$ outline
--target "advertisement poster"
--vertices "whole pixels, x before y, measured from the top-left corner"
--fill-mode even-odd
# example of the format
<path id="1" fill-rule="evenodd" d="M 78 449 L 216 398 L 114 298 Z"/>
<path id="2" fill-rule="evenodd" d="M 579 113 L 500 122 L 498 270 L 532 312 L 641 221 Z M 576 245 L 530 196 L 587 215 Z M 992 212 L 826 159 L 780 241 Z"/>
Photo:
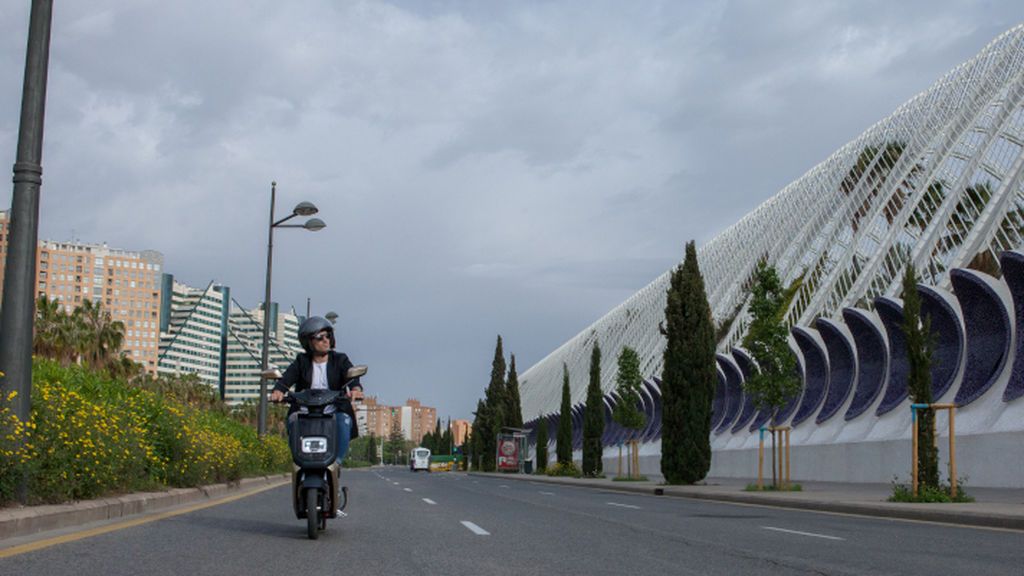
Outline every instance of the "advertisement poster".
<path id="1" fill-rule="evenodd" d="M 518 470 L 519 466 L 519 444 L 516 439 L 510 436 L 499 437 L 498 447 L 497 466 L 499 470 Z"/>

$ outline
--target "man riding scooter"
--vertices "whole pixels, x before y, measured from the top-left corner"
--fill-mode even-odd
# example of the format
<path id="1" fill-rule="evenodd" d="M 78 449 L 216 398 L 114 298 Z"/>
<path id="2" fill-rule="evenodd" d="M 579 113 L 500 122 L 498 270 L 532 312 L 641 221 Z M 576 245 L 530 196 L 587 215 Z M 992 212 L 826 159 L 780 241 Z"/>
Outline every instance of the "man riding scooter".
<path id="1" fill-rule="evenodd" d="M 322 317 L 310 317 L 300 325 L 298 337 L 305 352 L 298 355 L 275 385 L 270 399 L 274 402 L 289 400 L 291 405 L 286 425 L 294 455 L 299 440 L 292 435 L 303 434 L 297 430 L 300 412 L 305 419 L 310 407 L 316 407 L 309 417 L 333 415 L 337 442 L 330 442 L 331 450 L 335 457 L 330 465 L 328 500 L 331 504 L 329 511 L 325 509 L 319 524 L 324 527 L 326 518 L 336 516 L 335 505 L 340 502 L 337 497 L 338 482 L 337 477 L 338 469 L 347 452 L 350 440 L 359 436 L 351 401 L 363 398 L 362 386 L 357 375 L 365 372 L 365 367 L 355 368 L 346 354 L 334 351 L 336 342 L 332 325 Z M 293 476 L 294 499 L 297 513 L 302 517 L 306 510 L 302 505 L 303 496 L 300 491 L 302 470 L 297 468 Z M 311 537 L 315 537 L 312 533 L 313 519 L 310 519 Z M 294 387 L 294 394 L 287 393 Z M 318 395 L 324 402 L 317 402 Z M 326 424 L 330 420 L 321 420 Z"/>

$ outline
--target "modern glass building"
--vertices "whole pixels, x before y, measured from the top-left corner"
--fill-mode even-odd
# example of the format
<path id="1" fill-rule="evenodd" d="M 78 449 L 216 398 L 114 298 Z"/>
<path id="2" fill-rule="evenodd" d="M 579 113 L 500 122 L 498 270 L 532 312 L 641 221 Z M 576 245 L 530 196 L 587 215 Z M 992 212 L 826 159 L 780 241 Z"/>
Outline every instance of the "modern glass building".
<path id="1" fill-rule="evenodd" d="M 158 374 L 194 374 L 217 390 L 228 403 L 237 404 L 249 399 L 258 399 L 260 383 L 263 319 L 262 306 L 247 310 L 231 298 L 230 288 L 212 283 L 202 290 L 175 281 L 171 275 L 164 273 L 160 320 L 160 351 L 158 363 Z M 270 364 L 283 370 L 302 349 L 296 337 L 301 318 L 292 311 L 279 313 L 277 304 L 271 303 Z"/>

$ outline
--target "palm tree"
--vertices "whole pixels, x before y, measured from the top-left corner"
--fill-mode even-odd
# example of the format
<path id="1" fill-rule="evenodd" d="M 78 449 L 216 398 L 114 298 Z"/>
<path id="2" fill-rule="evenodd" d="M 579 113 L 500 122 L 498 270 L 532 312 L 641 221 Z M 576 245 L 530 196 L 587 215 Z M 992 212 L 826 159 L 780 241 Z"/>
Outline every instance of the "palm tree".
<path id="1" fill-rule="evenodd" d="M 80 355 L 87 363 L 95 368 L 102 369 L 112 362 L 117 360 L 124 338 L 124 325 L 119 321 L 112 321 L 110 314 L 102 308 L 101 304 L 87 300 L 74 310 L 73 316 L 76 325 L 81 329 L 76 343 Z"/>

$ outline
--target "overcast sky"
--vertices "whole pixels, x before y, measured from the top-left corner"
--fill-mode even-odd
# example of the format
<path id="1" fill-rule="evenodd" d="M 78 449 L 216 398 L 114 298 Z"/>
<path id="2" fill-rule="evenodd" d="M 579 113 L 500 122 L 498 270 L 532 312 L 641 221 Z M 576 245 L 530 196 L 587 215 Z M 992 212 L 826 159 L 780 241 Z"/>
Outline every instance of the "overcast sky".
<path id="1" fill-rule="evenodd" d="M 270 182 L 278 181 L 278 217 L 302 200 L 314 201 L 329 227 L 318 233 L 281 229 L 275 236 L 274 299 L 303 313 L 309 296 L 316 314 L 339 313 L 339 347 L 370 368 L 366 391 L 393 405 L 417 397 L 444 417 L 469 418 L 487 382 L 497 333 L 522 372 L 679 261 L 689 238 L 702 244 L 1024 18 L 1019 1 L 507 2 L 406 0 L 394 2 L 227 0 L 59 0 L 55 1 L 44 153 L 40 236 L 163 252 L 166 270 L 193 287 L 222 282 L 247 307 L 263 298 Z M 0 161 L 14 162 L 30 0 L 6 0 L 0 4 Z M 9 208 L 12 185 L 0 188 L 0 206 Z"/>

